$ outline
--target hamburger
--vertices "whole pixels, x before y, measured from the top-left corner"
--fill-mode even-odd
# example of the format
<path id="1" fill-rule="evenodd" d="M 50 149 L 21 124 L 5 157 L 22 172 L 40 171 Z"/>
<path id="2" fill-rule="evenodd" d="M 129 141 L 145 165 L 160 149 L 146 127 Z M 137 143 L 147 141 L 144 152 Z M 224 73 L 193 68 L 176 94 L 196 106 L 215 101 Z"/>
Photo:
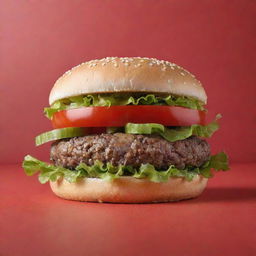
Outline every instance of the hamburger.
<path id="1" fill-rule="evenodd" d="M 210 123 L 206 122 L 207 113 L 206 109 L 207 97 L 202 84 L 189 72 L 176 64 L 152 58 L 130 57 L 109 57 L 102 59 L 85 62 L 68 71 L 56 81 L 50 93 L 49 100 L 49 106 L 44 109 L 45 114 L 51 121 L 53 130 L 38 135 L 35 140 L 37 146 L 48 142 L 52 142 L 50 154 L 51 164 L 43 162 L 29 155 L 23 160 L 23 167 L 27 175 L 39 174 L 39 182 L 44 183 L 49 182 L 52 190 L 59 197 L 71 200 L 122 203 L 139 203 L 175 201 L 192 198 L 199 196 L 206 187 L 208 179 L 213 176 L 213 171 L 228 170 L 228 158 L 224 152 L 215 155 L 211 155 L 209 143 L 204 139 L 210 137 L 219 127 L 218 121 L 220 114 Z"/>

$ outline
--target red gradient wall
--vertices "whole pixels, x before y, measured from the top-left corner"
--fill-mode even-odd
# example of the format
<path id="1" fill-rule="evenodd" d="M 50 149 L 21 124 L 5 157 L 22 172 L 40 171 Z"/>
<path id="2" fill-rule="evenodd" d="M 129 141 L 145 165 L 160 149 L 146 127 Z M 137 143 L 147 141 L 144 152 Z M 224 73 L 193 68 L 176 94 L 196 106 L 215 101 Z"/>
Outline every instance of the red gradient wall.
<path id="1" fill-rule="evenodd" d="M 169 60 L 183 66 L 197 76 L 205 86 L 209 99 L 208 108 L 211 113 L 223 113 L 222 128 L 211 140 L 213 151 L 224 149 L 228 152 L 232 161 L 255 161 L 256 151 L 255 143 L 256 117 L 255 97 L 256 92 L 255 79 L 255 20 L 256 2 L 252 0 L 221 1 L 199 0 L 132 0 L 126 1 L 114 0 L 110 1 L 94 0 L 60 0 L 28 1 L 2 0 L 0 4 L 0 107 L 0 163 L 11 163 L 20 162 L 25 154 L 31 154 L 44 160 L 48 159 L 49 145 L 36 148 L 34 144 L 34 136 L 51 128 L 50 122 L 43 116 L 43 107 L 48 105 L 48 94 L 55 80 L 68 69 L 84 61 L 105 56 L 146 56 Z"/>

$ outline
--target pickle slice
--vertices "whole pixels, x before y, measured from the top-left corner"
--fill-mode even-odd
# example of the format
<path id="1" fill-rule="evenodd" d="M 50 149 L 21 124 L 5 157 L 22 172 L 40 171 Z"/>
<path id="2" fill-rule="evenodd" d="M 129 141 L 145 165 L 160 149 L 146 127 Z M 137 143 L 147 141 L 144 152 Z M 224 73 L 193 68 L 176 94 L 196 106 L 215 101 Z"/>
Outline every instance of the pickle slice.
<path id="1" fill-rule="evenodd" d="M 35 142 L 36 146 L 38 146 L 48 142 L 60 139 L 76 137 L 86 135 L 86 128 L 74 127 L 71 127 L 67 128 L 55 129 L 41 134 L 37 136 L 36 135 Z"/>

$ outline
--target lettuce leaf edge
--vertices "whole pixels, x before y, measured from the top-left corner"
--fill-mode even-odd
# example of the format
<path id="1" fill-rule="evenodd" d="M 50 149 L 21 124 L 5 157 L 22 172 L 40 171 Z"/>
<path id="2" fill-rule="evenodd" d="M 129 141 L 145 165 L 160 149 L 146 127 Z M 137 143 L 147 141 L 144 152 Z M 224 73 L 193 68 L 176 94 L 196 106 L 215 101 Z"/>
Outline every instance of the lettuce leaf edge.
<path id="1" fill-rule="evenodd" d="M 26 174 L 29 176 L 39 173 L 39 182 L 43 184 L 50 181 L 55 181 L 61 178 L 63 178 L 71 183 L 76 182 L 84 178 L 99 178 L 110 181 L 114 179 L 127 176 L 141 179 L 145 178 L 153 182 L 165 182 L 169 180 L 169 178 L 176 177 L 181 177 L 189 181 L 198 175 L 208 178 L 214 177 L 213 176 L 212 170 L 219 171 L 225 171 L 229 170 L 227 155 L 223 152 L 222 152 L 210 157 L 209 161 L 199 168 L 189 168 L 181 170 L 172 165 L 166 170 L 156 170 L 154 166 L 150 164 L 143 164 L 137 169 L 130 166 L 114 166 L 109 163 L 105 165 L 97 160 L 92 167 L 82 163 L 80 163 L 75 170 L 71 170 L 43 162 L 29 155 L 25 156 L 22 166 Z"/>

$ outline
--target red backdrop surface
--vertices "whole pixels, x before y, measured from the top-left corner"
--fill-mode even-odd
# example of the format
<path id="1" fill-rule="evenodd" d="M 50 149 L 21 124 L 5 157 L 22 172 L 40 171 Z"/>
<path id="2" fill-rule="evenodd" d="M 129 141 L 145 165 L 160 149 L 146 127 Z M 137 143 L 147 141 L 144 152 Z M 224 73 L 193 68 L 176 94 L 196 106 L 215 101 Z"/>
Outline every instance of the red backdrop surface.
<path id="1" fill-rule="evenodd" d="M 48 105 L 48 94 L 55 80 L 68 69 L 81 62 L 106 56 L 146 56 L 169 60 L 183 66 L 197 76 L 205 86 L 209 99 L 208 108 L 211 113 L 223 113 L 222 128 L 211 140 L 213 151 L 224 149 L 228 152 L 232 161 L 249 162 L 255 160 L 256 151 L 255 142 L 256 115 L 254 73 L 256 69 L 255 60 L 255 1 L 245 0 L 241 1 L 165 0 L 93 1 L 48 0 L 42 1 L 26 1 L 2 0 L 0 4 L 0 22 L 1 26 L 0 53 L 0 163 L 19 163 L 25 154 L 29 153 L 44 160 L 48 159 L 49 145 L 36 149 L 34 145 L 34 136 L 51 128 L 50 122 L 43 116 L 42 109 Z"/>
<path id="2" fill-rule="evenodd" d="M 64 256 L 97 255 L 210 255 L 242 255 L 251 256 L 256 255 L 255 218 L 256 191 L 255 186 L 255 163 L 247 163 L 255 161 L 256 151 L 255 143 L 256 118 L 254 72 L 256 71 L 255 54 L 256 0 L 124 0 L 0 0 L 0 181 L 0 255 L 8 256 L 19 255 L 60 255 Z M 232 159 L 231 172 L 220 173 L 210 180 L 207 190 L 199 198 L 175 203 L 136 205 L 122 204 L 104 204 L 84 203 L 61 200 L 51 192 L 49 186 L 39 184 L 36 176 L 28 178 L 24 175 L 20 163 L 25 155 L 29 153 L 44 160 L 49 160 L 49 145 L 36 148 L 34 144 L 34 137 L 41 132 L 52 129 L 50 123 L 43 115 L 43 107 L 47 106 L 49 92 L 54 82 L 60 75 L 73 66 L 88 60 L 107 56 L 146 56 L 169 60 L 183 66 L 197 76 L 205 86 L 209 99 L 208 108 L 211 116 L 219 112 L 223 114 L 222 127 L 210 141 L 214 152 L 225 149 Z"/>

